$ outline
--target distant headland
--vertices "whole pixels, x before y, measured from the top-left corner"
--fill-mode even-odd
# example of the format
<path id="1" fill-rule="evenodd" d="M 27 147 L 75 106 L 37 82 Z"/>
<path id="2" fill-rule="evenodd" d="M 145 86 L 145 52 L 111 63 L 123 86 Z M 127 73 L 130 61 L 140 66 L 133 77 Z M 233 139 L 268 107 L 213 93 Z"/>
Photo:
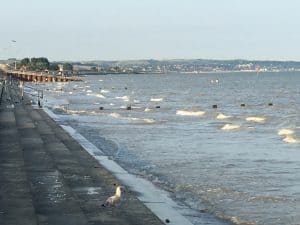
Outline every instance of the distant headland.
<path id="1" fill-rule="evenodd" d="M 0 64 L 8 67 L 12 69 L 22 70 L 41 71 L 48 70 L 53 72 L 51 73 L 70 73 L 79 75 L 82 74 L 152 74 L 179 73 L 214 73 L 237 72 L 257 72 L 255 73 L 263 72 L 300 71 L 300 62 L 296 61 L 279 61 L 257 60 L 245 60 L 241 59 L 227 60 L 195 59 L 181 59 L 159 60 L 151 59 L 141 60 L 105 61 L 101 60 L 83 61 L 58 61 L 50 62 L 46 57 L 41 57 L 39 58 L 32 58 L 16 59 L 0 60 Z"/>

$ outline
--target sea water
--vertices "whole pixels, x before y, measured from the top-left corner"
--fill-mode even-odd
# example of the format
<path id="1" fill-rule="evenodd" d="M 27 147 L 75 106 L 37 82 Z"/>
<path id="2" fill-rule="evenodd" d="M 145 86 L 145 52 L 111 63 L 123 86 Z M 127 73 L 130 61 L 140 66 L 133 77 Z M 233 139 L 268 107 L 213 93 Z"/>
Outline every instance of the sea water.
<path id="1" fill-rule="evenodd" d="M 284 73 L 251 73 L 197 74 L 166 74 L 162 75 L 146 74 L 108 75 L 103 76 L 91 75 L 84 78 L 85 82 L 67 83 L 56 83 L 33 86 L 44 90 L 43 106 L 48 108 L 58 115 L 64 123 L 69 125 L 78 131 L 87 139 L 131 173 L 145 178 L 169 192 L 171 197 L 181 205 L 197 211 L 187 218 L 195 224 L 203 224 L 203 219 L 210 215 L 217 220 L 210 219 L 210 224 L 300 224 L 300 73 L 288 72 Z"/>

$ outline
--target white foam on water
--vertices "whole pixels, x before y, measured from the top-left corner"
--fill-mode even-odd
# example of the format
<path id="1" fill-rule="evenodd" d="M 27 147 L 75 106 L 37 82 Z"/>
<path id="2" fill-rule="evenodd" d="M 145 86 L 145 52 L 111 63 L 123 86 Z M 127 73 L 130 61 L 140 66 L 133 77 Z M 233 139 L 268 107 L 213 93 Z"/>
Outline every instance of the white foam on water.
<path id="1" fill-rule="evenodd" d="M 106 97 L 101 94 L 94 94 L 88 93 L 87 96 L 92 96 L 105 99 Z"/>
<path id="2" fill-rule="evenodd" d="M 153 102 L 162 102 L 163 100 L 163 98 L 151 98 L 150 101 Z"/>
<path id="3" fill-rule="evenodd" d="M 230 124 L 226 124 L 220 129 L 225 130 L 235 130 L 240 128 L 240 125 Z"/>
<path id="4" fill-rule="evenodd" d="M 252 116 L 254 117 L 247 117 L 246 120 L 247 121 L 259 123 L 263 123 L 267 120 L 266 119 L 265 117 L 258 117 Z"/>
<path id="5" fill-rule="evenodd" d="M 232 118 L 232 116 L 226 115 L 222 114 L 224 113 L 219 113 L 216 118 L 219 119 L 225 119 Z"/>
<path id="6" fill-rule="evenodd" d="M 177 110 L 176 115 L 187 116 L 202 116 L 206 113 L 203 111 L 189 111 L 181 110 Z"/>
<path id="7" fill-rule="evenodd" d="M 157 122 L 153 119 L 144 119 L 142 120 L 146 123 L 152 124 L 150 123 L 153 123 Z"/>
<path id="8" fill-rule="evenodd" d="M 103 93 L 109 93 L 110 91 L 104 89 L 99 92 Z"/>
<path id="9" fill-rule="evenodd" d="M 84 110 L 75 110 L 67 109 L 65 110 L 68 114 L 72 114 L 73 115 L 86 113 L 86 111 Z"/>
<path id="10" fill-rule="evenodd" d="M 144 118 L 128 117 L 124 117 L 119 114 L 119 113 L 111 113 L 108 115 L 114 118 L 119 119 L 130 121 L 132 121 L 137 123 L 141 123 L 152 124 L 157 122 L 153 119 L 149 118 Z"/>
<path id="11" fill-rule="evenodd" d="M 144 111 L 147 112 L 154 110 L 152 109 L 151 109 L 147 107 L 147 109 L 146 107 Z"/>
<path id="12" fill-rule="evenodd" d="M 117 113 L 110 113 L 109 115 L 114 118 L 121 118 L 121 115 Z"/>
<path id="13" fill-rule="evenodd" d="M 282 129 L 281 128 L 278 132 L 278 135 L 290 135 L 295 133 L 294 130 L 285 128 Z"/>
<path id="14" fill-rule="evenodd" d="M 167 192 L 160 189 L 154 185 L 154 184 L 147 180 L 128 173 L 128 172 L 115 162 L 108 157 L 104 155 L 102 151 L 95 146 L 79 133 L 71 127 L 69 126 L 60 125 L 63 129 L 69 133 L 74 139 L 78 141 L 85 150 L 91 155 L 104 167 L 108 170 L 118 179 L 131 190 L 141 194 L 136 197 L 148 208 L 163 222 L 167 219 L 169 219 L 173 225 L 194 225 L 181 214 L 177 211 L 182 208 L 174 202 L 169 196 Z M 44 111 L 51 117 L 59 123 L 59 117 L 51 112 L 51 111 L 45 108 L 44 107 Z"/>
<path id="15" fill-rule="evenodd" d="M 124 96 L 120 97 L 115 97 L 116 99 L 120 99 L 127 102 L 129 101 L 129 97 L 127 96 Z"/>
<path id="16" fill-rule="evenodd" d="M 300 138 L 297 138 L 290 135 L 287 135 L 283 140 L 284 142 L 294 144 L 300 143 Z"/>

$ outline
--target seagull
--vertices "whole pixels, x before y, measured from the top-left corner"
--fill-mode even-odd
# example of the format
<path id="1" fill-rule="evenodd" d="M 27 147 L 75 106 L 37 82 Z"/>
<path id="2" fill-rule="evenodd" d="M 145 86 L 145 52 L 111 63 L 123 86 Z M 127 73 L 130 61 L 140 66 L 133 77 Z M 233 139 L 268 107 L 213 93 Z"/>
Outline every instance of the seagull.
<path id="1" fill-rule="evenodd" d="M 122 191 L 123 191 L 126 189 L 122 186 L 117 186 L 116 188 L 115 195 L 112 196 L 108 198 L 105 202 L 105 203 L 102 204 L 103 207 L 112 206 L 113 206 L 120 200 Z"/>

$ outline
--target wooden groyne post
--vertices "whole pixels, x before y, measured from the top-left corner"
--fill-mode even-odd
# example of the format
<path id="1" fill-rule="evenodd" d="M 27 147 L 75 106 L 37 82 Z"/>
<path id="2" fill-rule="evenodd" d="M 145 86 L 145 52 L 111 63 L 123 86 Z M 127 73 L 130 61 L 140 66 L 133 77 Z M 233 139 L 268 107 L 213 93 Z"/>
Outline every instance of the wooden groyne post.
<path id="1" fill-rule="evenodd" d="M 48 74 L 42 74 L 44 73 L 39 74 L 34 72 L 28 72 L 16 71 L 6 70 L 2 70 L 4 76 L 13 78 L 27 82 L 62 82 L 77 81 L 81 81 L 83 80 L 79 77 L 75 76 L 68 77 L 64 76 L 56 76 Z"/>

